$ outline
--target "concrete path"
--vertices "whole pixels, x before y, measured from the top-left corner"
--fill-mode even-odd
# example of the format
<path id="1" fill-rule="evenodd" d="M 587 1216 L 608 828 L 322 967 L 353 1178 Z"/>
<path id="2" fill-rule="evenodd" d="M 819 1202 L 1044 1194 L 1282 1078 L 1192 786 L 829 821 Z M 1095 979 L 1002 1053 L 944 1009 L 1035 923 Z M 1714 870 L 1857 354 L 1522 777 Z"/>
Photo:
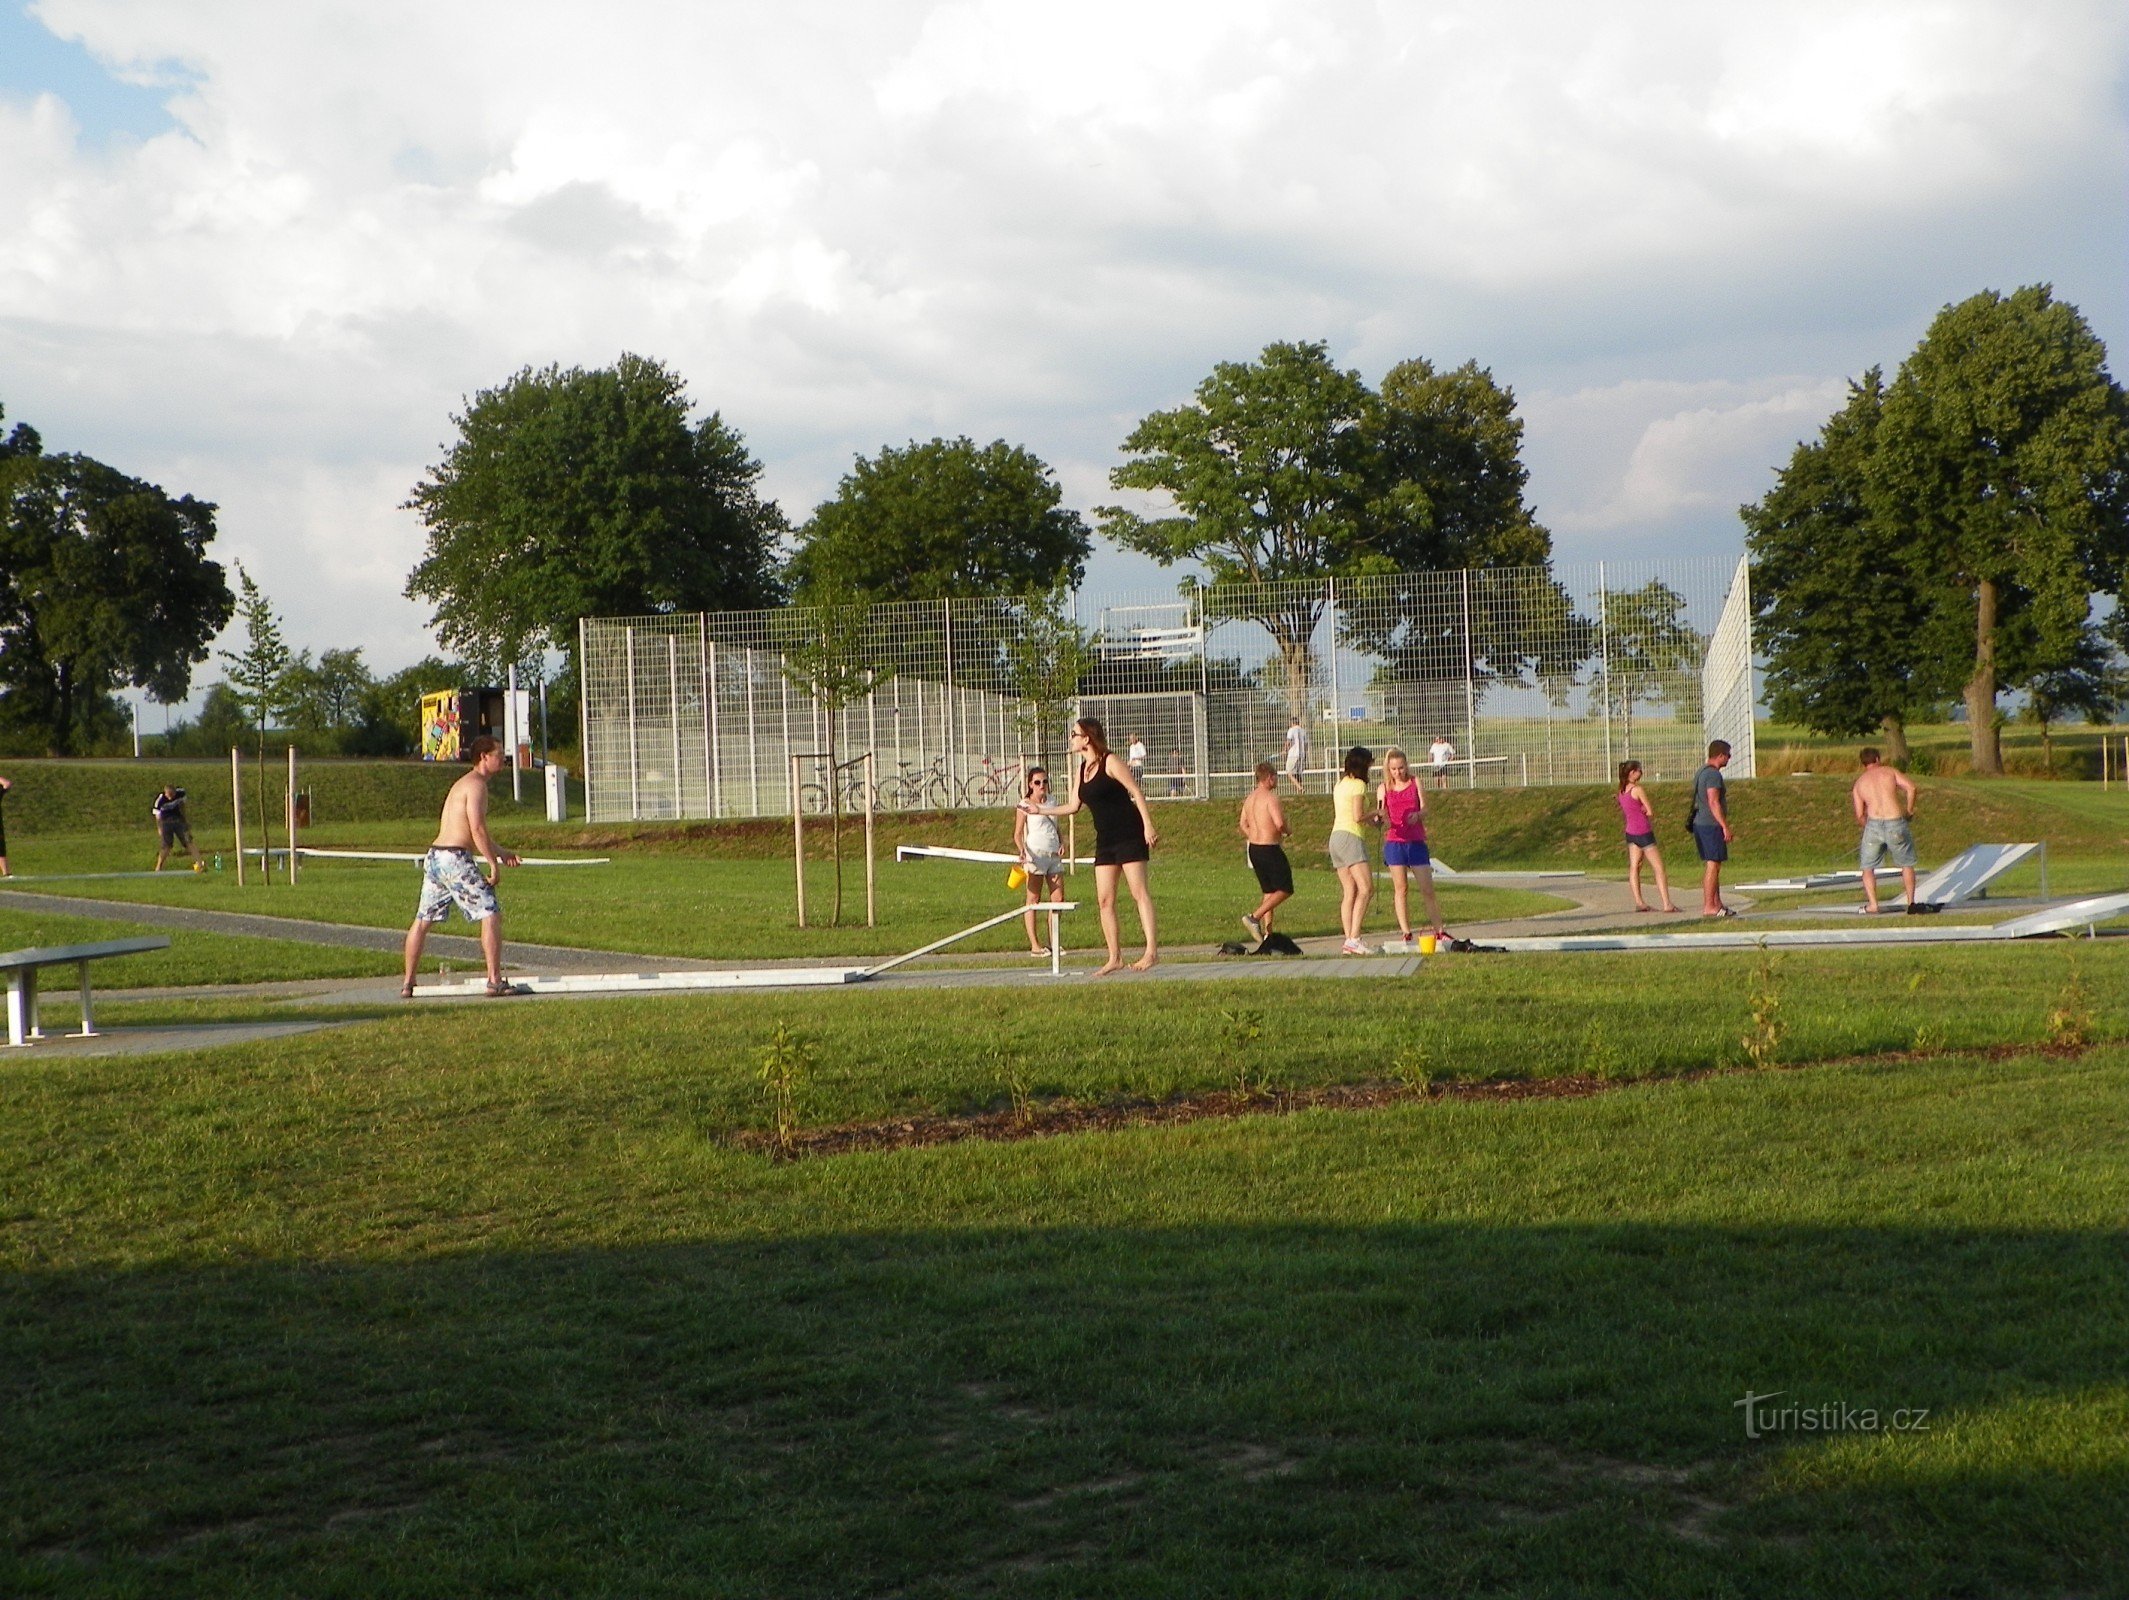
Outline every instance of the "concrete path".
<path id="1" fill-rule="evenodd" d="M 380 929 L 273 916 L 0 890 L 0 906 L 18 910 L 52 912 L 243 937 L 279 939 L 327 946 L 401 953 L 406 930 Z M 684 958 L 525 943 L 506 939 L 505 954 L 511 966 L 534 971 L 597 973 L 618 970 L 699 970 L 716 964 Z M 482 959 L 477 937 L 433 933 L 426 944 L 429 956 L 479 967 Z"/>

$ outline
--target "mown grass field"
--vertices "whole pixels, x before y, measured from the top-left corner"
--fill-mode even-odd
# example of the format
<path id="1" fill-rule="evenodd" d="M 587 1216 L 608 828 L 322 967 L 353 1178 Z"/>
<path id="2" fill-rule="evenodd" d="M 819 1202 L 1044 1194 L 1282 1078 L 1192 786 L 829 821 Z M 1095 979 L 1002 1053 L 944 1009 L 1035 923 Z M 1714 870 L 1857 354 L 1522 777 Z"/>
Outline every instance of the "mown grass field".
<path id="1" fill-rule="evenodd" d="M 874 989 L 394 1009 L 334 1032 L 184 1056 L 80 1059 L 41 1049 L 0 1064 L 0 1593 L 814 1595 L 2108 1595 L 2129 1592 L 2129 944 L 2057 941 L 1997 947 L 1430 960 L 1412 979 L 947 991 Z M 562 830 L 504 817 L 510 844 L 613 852 L 615 865 L 507 877 L 512 937 L 714 955 L 891 951 L 1011 903 L 993 868 L 884 865 L 895 837 L 997 844 L 998 817 L 897 819 L 883 849 L 883 929 L 797 932 L 781 828 Z M 795 1111 L 806 1128 L 1280 1089 L 1399 1082 L 1389 1105 L 777 1162 L 737 1142 L 769 1125 L 761 1066 L 779 1024 L 796 1040 Z M 2122 887 L 2126 797 L 2074 784 L 1927 785 L 1924 856 L 1979 838 L 2048 837 L 2056 886 Z M 1446 797 L 1435 840 L 1458 866 L 1618 866 L 1610 797 L 1593 790 Z M 80 883 L 77 892 L 403 926 L 412 869 L 321 865 L 295 890 L 192 878 Z M 1162 805 L 1157 886 L 1171 941 L 1224 938 L 1247 891 L 1225 806 Z M 1740 871 L 1795 871 L 1848 849 L 1843 780 L 1739 785 Z M 292 975 L 366 955 L 184 933 L 153 982 Z M 12 837 L 17 859 L 110 870 L 141 841 L 85 830 Z M 107 1023 L 281 1014 L 270 1002 L 186 1000 L 100 1006 Z M 320 842 L 417 847 L 427 817 L 321 827 Z M 0 940 L 87 925 L 55 897 L 50 911 L 0 911 Z M 1306 866 L 1294 926 L 1335 926 L 1329 871 Z M 1497 1081 L 1536 1098 L 1465 1100 L 1442 1089 Z M 1881 1424 L 1805 1430 L 1782 1406 Z M 1535 900 L 1464 889 L 1472 915 Z M 1295 808 L 1306 840 L 1328 827 L 1315 798 Z"/>
<path id="2" fill-rule="evenodd" d="M 1436 962 L 1399 985 L 1276 983 L 1228 993 L 748 996 L 431 1013 L 205 1057 L 91 1061 L 0 1075 L 0 1338 L 11 1446 L 0 1458 L 0 1588 L 44 1594 L 529 1592 L 634 1595 L 2109 1594 L 2129 1567 L 2129 1299 L 2120 1276 L 2129 1181 L 2129 1048 L 2038 1055 L 2075 975 L 2094 1034 L 2124 1037 L 2124 950 L 2062 944 L 1999 952 L 1819 953 L 1775 968 L 1789 1070 L 1633 1084 L 1584 1100 L 1453 1102 L 776 1163 L 727 1141 L 762 1122 L 758 1059 L 779 1020 L 807 1040 L 806 1119 L 898 1118 L 1001 1101 L 1019 1063 L 1039 1096 L 1155 1095 L 1230 1084 L 1239 1053 L 1273 1082 L 1353 1081 L 1423 1057 L 1437 1076 L 1673 1073 L 1741 1059 L 1751 957 L 1637 961 L 1633 985 L 1595 986 L 1574 960 Z M 1778 1391 L 1791 1404 L 1926 1417 L 1906 1429 L 1746 1432 L 1738 1400 Z"/>

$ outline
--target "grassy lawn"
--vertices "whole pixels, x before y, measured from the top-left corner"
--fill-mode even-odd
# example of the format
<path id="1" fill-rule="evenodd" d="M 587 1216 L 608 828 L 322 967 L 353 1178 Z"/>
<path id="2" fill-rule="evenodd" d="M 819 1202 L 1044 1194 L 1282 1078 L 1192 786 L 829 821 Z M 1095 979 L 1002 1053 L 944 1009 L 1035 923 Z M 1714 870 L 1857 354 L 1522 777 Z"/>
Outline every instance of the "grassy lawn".
<path id="1" fill-rule="evenodd" d="M 864 929 L 862 863 L 847 865 L 843 929 L 796 928 L 790 861 L 638 849 L 615 856 L 612 865 L 508 872 L 504 884 L 505 928 L 509 939 L 719 959 L 880 955 L 905 951 L 1015 905 L 1021 897 L 1004 886 L 1004 868 L 948 862 L 894 863 L 888 850 L 878 869 L 879 928 Z M 320 861 L 305 867 L 293 890 L 280 881 L 238 889 L 231 872 L 24 886 L 36 892 L 274 915 L 386 928 L 405 928 L 418 897 L 419 875 L 413 864 Z M 1238 915 L 1256 905 L 1256 890 L 1238 847 L 1217 863 L 1186 858 L 1156 867 L 1156 893 L 1165 943 L 1204 944 L 1241 937 Z M 1561 908 L 1569 902 L 1541 893 L 1444 885 L 1443 908 L 1452 921 L 1487 920 Z M 1337 933 L 1337 889 L 1328 867 L 1303 869 L 1301 895 L 1281 924 L 1297 935 Z M 831 878 L 825 862 L 809 868 L 809 919 L 826 921 Z M 1011 924 L 962 947 L 974 951 L 1026 948 L 1018 924 Z M 96 870 L 98 841 L 57 841 L 53 852 L 87 870 Z M 1090 909 L 1067 924 L 1067 941 L 1082 949 L 1099 939 Z M 1068 893 L 1093 894 L 1090 873 L 1068 883 Z M 1386 891 L 1379 925 L 1390 927 Z M 358 835 L 351 848 L 380 847 Z M 455 921 L 445 931 L 469 931 Z"/>
<path id="2" fill-rule="evenodd" d="M 831 993 L 591 1003 L 428 1014 L 205 1057 L 35 1062 L 0 1076 L 0 1340 L 11 1448 L 0 1454 L 0 1590 L 50 1594 L 531 1592 L 644 1595 L 1990 1594 L 2116 1593 L 2129 1562 L 2129 1306 L 2121 1268 L 2129 1185 L 2129 1051 L 1877 1060 L 1632 1087 L 1590 1100 L 1401 1107 L 775 1164 L 723 1142 L 762 1120 L 756 1067 L 775 1021 L 809 1040 L 808 1120 L 890 1117 L 997 1102 L 1015 1061 L 1042 1095 L 1154 1094 L 1232 1084 L 1238 1048 L 1289 1084 L 1379 1077 L 1420 1048 L 1437 1076 L 1678 1071 L 1738 1058 L 1755 955 L 1638 960 L 1626 985 L 1573 958 L 1436 961 L 1402 984 L 1277 983 L 1217 993 Z M 2038 1041 L 2075 968 L 2098 1033 L 2129 1034 L 2129 951 L 2054 943 L 2005 951 L 1811 952 L 1776 967 L 1786 1061 Z M 1901 1431 L 1782 1429 L 1779 1405 L 1929 1414 Z M 1736 1402 L 1780 1390 L 1752 1439 Z"/>

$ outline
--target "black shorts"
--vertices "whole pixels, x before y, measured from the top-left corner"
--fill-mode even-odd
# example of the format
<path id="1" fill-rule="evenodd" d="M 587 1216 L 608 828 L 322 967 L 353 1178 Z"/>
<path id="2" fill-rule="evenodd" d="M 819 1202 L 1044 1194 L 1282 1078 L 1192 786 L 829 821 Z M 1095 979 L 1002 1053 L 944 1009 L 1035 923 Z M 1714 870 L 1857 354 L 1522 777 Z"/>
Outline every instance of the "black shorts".
<path id="1" fill-rule="evenodd" d="M 1150 848 L 1142 836 L 1107 845 L 1097 844 L 1092 863 L 1097 866 L 1118 866 L 1134 863 L 1144 863 L 1150 861 Z"/>
<path id="2" fill-rule="evenodd" d="M 1647 849 L 1657 847 L 1657 840 L 1653 829 L 1645 832 L 1627 832 L 1624 837 L 1627 844 Z"/>
<path id="3" fill-rule="evenodd" d="M 179 821 L 159 821 L 158 826 L 160 844 L 165 850 L 179 844 L 189 846 L 191 842 L 191 831 L 186 823 Z"/>
<path id="4" fill-rule="evenodd" d="M 1291 895 L 1294 891 L 1294 881 L 1290 861 L 1281 845 L 1260 845 L 1252 843 L 1247 846 L 1247 855 L 1262 892 L 1269 894 L 1282 892 Z"/>

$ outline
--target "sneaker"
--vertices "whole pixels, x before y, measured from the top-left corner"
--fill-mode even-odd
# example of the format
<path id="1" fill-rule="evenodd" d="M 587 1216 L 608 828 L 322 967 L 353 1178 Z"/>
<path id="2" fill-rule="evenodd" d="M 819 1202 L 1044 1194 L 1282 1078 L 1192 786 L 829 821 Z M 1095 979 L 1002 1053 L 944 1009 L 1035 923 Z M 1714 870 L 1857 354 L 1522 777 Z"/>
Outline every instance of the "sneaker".
<path id="1" fill-rule="evenodd" d="M 1371 953 L 1366 945 L 1357 939 L 1346 939 L 1342 946 L 1342 953 L 1346 955 L 1363 956 Z"/>
<path id="2" fill-rule="evenodd" d="M 1255 942 L 1262 943 L 1267 934 L 1260 919 L 1254 914 L 1244 914 L 1241 918 L 1242 924 Z"/>

